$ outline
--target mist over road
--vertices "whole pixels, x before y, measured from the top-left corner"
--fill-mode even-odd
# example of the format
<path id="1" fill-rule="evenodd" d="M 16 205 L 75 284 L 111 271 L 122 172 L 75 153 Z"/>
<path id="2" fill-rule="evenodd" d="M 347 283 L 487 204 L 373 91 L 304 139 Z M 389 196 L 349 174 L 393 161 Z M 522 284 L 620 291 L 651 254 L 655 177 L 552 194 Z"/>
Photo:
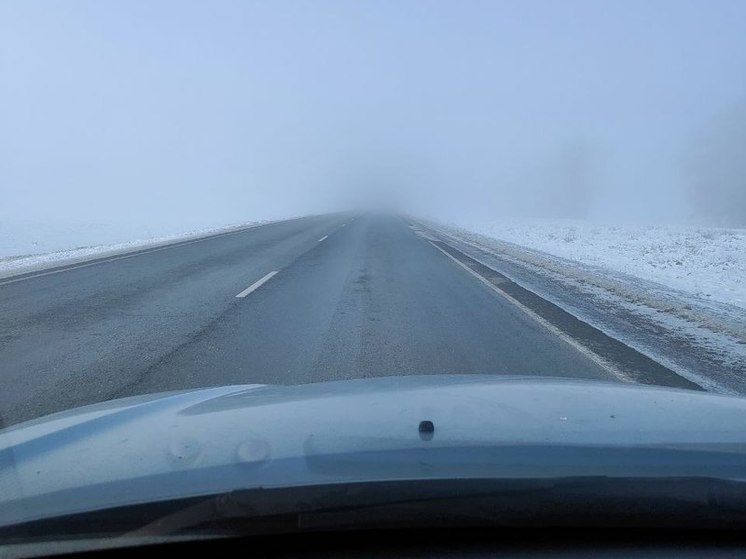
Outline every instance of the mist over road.
<path id="1" fill-rule="evenodd" d="M 614 371 L 499 293 L 451 255 L 452 249 L 439 247 L 396 216 L 369 214 L 335 214 L 285 221 L 138 254 L 0 282 L 0 359 L 3 382 L 0 405 L 6 425 L 79 405 L 130 395 L 216 385 L 258 383 L 291 384 L 387 375 L 476 373 L 559 376 L 619 380 Z M 659 383 L 678 385 L 663 375 Z"/>

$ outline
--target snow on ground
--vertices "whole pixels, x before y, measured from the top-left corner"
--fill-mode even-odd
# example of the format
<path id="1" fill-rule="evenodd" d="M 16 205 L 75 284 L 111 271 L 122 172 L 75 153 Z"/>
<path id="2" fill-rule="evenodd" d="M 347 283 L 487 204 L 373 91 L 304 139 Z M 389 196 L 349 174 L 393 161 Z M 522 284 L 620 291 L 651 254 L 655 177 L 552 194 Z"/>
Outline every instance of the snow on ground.
<path id="1" fill-rule="evenodd" d="M 94 258 L 120 254 L 143 248 L 151 248 L 177 241 L 193 239 L 218 233 L 231 231 L 261 224 L 268 221 L 257 221 L 221 227 L 181 228 L 175 226 L 155 228 L 135 225 L 123 226 L 67 222 L 40 222 L 25 220 L 1 220 L 0 225 L 0 278 L 12 275 L 70 263 L 80 262 Z"/>
<path id="2" fill-rule="evenodd" d="M 618 226 L 566 221 L 528 220 L 447 223 L 430 219 L 422 221 L 426 229 L 473 257 L 602 331 L 632 347 L 708 390 L 730 394 L 746 395 L 746 230 L 661 226 Z"/>
<path id="3" fill-rule="evenodd" d="M 563 220 L 506 220 L 482 222 L 458 222 L 450 224 L 473 232 L 590 265 L 635 276 L 702 297 L 746 308 L 746 229 L 734 229 L 676 226 L 615 226 Z"/>

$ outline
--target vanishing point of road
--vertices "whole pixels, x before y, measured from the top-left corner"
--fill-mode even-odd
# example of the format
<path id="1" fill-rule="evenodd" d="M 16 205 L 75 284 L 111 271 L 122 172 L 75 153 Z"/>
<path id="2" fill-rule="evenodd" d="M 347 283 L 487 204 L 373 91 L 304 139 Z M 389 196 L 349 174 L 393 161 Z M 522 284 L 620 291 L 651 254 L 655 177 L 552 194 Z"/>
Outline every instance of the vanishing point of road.
<path id="1" fill-rule="evenodd" d="M 576 377 L 615 380 L 613 375 L 597 361 L 486 285 L 400 217 L 375 214 L 336 214 L 283 221 L 137 253 L 0 280 L 0 411 L 5 425 L 76 406 L 137 394 L 228 384 L 292 384 L 388 375 L 477 373 Z"/>

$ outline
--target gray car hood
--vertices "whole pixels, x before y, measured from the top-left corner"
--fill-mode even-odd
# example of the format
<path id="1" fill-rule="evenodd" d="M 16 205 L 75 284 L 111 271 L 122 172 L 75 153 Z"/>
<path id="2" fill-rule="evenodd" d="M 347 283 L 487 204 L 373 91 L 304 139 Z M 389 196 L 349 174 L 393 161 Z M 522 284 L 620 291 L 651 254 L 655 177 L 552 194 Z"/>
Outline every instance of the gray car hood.
<path id="1" fill-rule="evenodd" d="M 516 461 L 467 460 L 459 449 L 534 447 L 635 447 L 726 450 L 741 455 L 746 449 L 746 399 L 689 391 L 587 381 L 470 375 L 388 377 L 292 386 L 244 385 L 165 393 L 117 400 L 60 413 L 0 431 L 0 526 L 42 517 L 179 497 L 205 495 L 239 488 L 274 487 L 356 480 L 391 479 L 448 476 L 553 476 L 560 470 L 575 475 L 606 475 L 610 467 L 576 462 L 559 466 L 550 461 L 541 467 L 525 468 Z M 448 464 L 427 458 L 433 449 L 452 449 Z M 422 421 L 432 421 L 435 433 L 421 433 L 418 427 Z"/>

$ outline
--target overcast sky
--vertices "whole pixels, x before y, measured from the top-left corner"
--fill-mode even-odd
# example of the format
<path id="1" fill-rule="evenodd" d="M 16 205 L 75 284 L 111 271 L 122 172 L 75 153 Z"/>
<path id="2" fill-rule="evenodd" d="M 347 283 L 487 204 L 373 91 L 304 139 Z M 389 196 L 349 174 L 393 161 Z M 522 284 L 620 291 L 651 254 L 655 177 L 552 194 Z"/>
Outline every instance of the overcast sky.
<path id="1" fill-rule="evenodd" d="M 365 202 L 397 202 L 413 210 L 482 215 L 545 214 L 564 204 L 584 206 L 592 217 L 678 218 L 691 211 L 686 196 L 686 156 L 708 127 L 743 102 L 746 94 L 746 3 L 742 1 L 389 1 L 64 1 L 0 0 L 0 216 L 109 222 L 128 221 L 217 225 L 259 218 L 319 211 Z"/>

